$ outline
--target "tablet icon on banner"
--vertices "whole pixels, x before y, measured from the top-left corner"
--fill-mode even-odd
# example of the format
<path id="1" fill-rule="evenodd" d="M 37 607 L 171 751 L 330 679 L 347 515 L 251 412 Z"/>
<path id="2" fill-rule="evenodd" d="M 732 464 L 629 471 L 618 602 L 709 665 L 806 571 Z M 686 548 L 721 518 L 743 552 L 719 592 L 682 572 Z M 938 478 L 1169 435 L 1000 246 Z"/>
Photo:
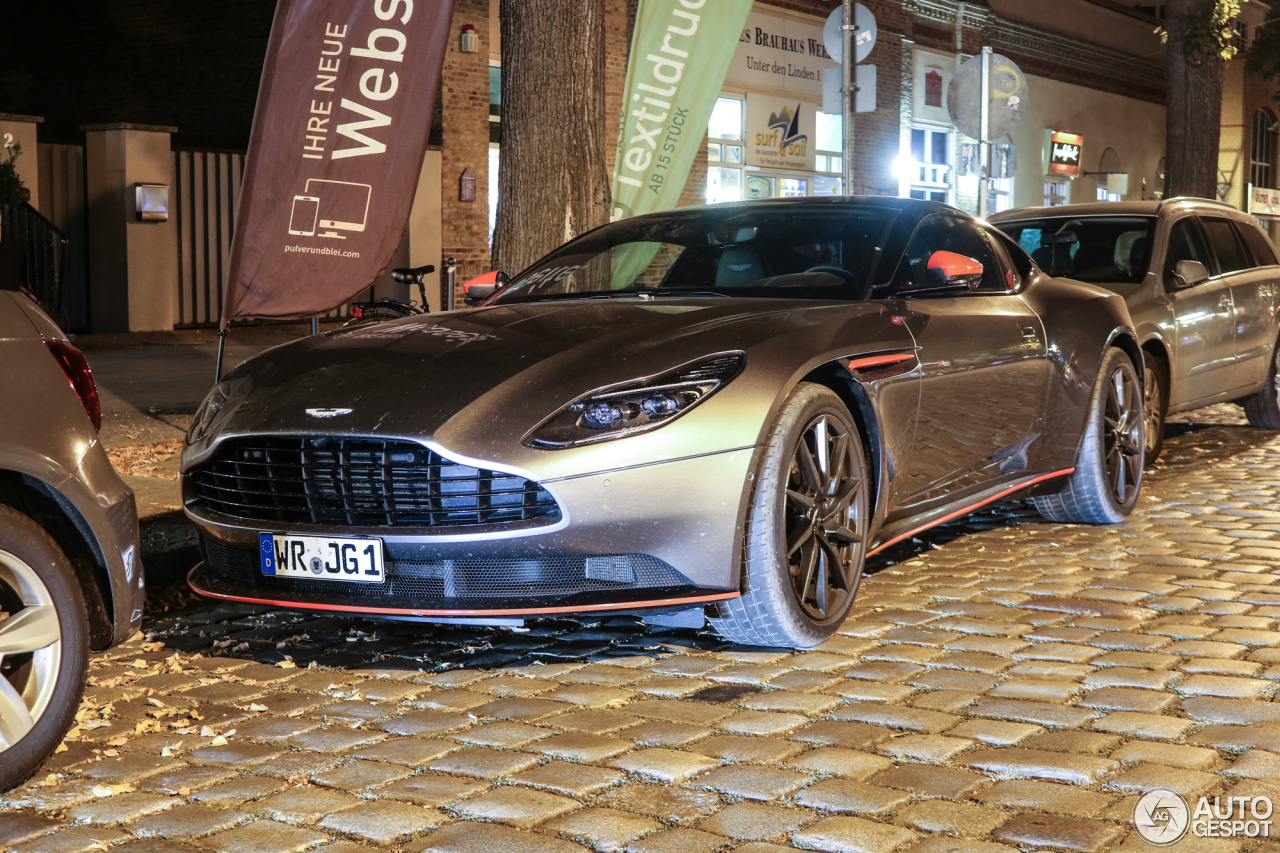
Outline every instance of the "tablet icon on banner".
<path id="1" fill-rule="evenodd" d="M 372 187 L 368 184 L 320 179 L 308 179 L 303 193 L 294 196 L 288 233 L 292 235 L 347 239 L 340 231 L 363 232 L 366 227 Z"/>

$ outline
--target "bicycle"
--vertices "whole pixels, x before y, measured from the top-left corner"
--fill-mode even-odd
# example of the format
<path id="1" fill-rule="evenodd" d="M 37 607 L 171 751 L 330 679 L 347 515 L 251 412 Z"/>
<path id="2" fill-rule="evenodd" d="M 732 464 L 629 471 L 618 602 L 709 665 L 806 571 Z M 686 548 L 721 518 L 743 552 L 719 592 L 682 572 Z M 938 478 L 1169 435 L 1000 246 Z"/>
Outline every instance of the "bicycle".
<path id="1" fill-rule="evenodd" d="M 373 301 L 349 303 L 349 313 L 352 317 L 344 323 L 344 327 L 364 323 L 373 323 L 430 313 L 425 287 L 425 276 L 435 272 L 435 265 L 426 265 L 416 268 L 398 268 L 391 271 L 392 280 L 409 285 L 416 285 L 419 291 L 421 306 L 410 303 L 385 297 Z"/>

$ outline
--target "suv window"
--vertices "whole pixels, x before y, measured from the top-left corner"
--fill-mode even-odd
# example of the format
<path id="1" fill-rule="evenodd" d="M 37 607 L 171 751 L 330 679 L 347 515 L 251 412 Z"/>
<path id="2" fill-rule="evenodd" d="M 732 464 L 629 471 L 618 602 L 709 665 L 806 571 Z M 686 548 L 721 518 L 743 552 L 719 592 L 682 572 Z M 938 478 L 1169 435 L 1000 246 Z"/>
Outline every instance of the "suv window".
<path id="1" fill-rule="evenodd" d="M 996 227 L 1025 250 L 1042 270 L 1052 276 L 1063 276 L 1094 283 L 1141 281 L 1148 269 L 1154 218 L 1133 216 L 1088 216 L 1084 217 L 1053 217 L 1048 219 L 997 222 Z"/>
<path id="2" fill-rule="evenodd" d="M 1197 261 L 1205 265 L 1208 270 L 1210 266 L 1208 252 L 1193 219 L 1185 218 L 1173 224 L 1170 232 L 1164 267 L 1166 281 L 1179 262 L 1186 260 Z"/>
<path id="3" fill-rule="evenodd" d="M 1217 269 L 1219 276 L 1250 268 L 1252 263 L 1236 235 L 1230 220 L 1217 218 L 1203 218 L 1202 222 L 1207 239 L 1217 260 Z"/>
<path id="4" fill-rule="evenodd" d="M 905 275 L 919 287 L 928 287 L 927 263 L 931 255 L 938 251 L 954 252 L 977 261 L 983 265 L 983 276 L 977 291 L 1002 292 L 1008 289 L 1004 277 L 1005 270 L 998 262 L 985 236 L 976 225 L 965 219 L 948 214 L 935 214 L 926 218 L 917 228 L 908 246 L 906 254 Z"/>
<path id="5" fill-rule="evenodd" d="M 1245 243 L 1251 252 L 1257 266 L 1267 266 L 1278 265 L 1274 247 L 1268 237 L 1257 225 L 1246 222 L 1235 221 L 1235 224 Z"/>

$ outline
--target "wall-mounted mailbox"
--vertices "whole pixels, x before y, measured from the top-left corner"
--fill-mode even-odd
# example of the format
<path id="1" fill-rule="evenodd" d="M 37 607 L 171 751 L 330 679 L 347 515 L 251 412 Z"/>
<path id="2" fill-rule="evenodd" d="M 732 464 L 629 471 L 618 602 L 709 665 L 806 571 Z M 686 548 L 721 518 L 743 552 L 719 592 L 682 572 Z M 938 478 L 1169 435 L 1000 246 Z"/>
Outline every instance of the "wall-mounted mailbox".
<path id="1" fill-rule="evenodd" d="M 169 217 L 169 186 L 161 184 L 153 184 L 135 183 L 135 212 L 138 221 L 143 222 L 167 221 Z"/>

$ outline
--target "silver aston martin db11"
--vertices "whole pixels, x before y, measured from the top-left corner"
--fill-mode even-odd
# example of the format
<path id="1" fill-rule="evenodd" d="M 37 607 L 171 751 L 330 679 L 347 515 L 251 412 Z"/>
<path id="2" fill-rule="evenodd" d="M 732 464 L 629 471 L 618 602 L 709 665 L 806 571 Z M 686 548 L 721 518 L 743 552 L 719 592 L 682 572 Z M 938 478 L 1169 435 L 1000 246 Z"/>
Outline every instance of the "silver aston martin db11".
<path id="1" fill-rule="evenodd" d="M 886 198 L 833 198 L 751 202 L 683 209 L 619 221 L 575 239 L 516 276 L 479 308 L 340 329 L 273 349 L 239 366 L 217 385 L 196 414 L 182 462 L 185 510 L 200 531 L 203 561 L 189 577 L 194 590 L 215 598 L 404 619 L 510 624 L 548 614 L 632 613 L 659 625 L 712 626 L 728 639 L 755 644 L 811 648 L 833 633 L 852 606 L 866 556 L 927 528 L 997 501 L 1029 496 L 1050 520 L 1109 523 L 1125 519 L 1138 498 L 1143 450 L 1142 357 L 1122 298 L 1099 287 L 1044 275 L 1017 243 L 957 210 L 932 202 Z"/>

